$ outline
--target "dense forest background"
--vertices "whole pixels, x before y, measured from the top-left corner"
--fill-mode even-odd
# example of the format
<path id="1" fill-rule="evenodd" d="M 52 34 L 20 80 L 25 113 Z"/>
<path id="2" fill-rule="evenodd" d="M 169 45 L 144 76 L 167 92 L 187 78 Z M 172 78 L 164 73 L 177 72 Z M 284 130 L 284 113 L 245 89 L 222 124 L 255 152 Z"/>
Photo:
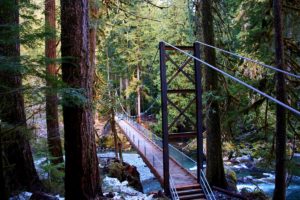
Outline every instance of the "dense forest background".
<path id="1" fill-rule="evenodd" d="M 98 177 L 96 147 L 101 147 L 94 121 L 114 121 L 115 114 L 122 113 L 133 117 L 161 137 L 160 77 L 158 44 L 162 40 L 174 45 L 190 46 L 196 41 L 205 41 L 205 31 L 207 27 L 202 21 L 205 16 L 201 10 L 203 2 L 211 5 L 214 39 L 215 46 L 253 59 L 268 65 L 277 66 L 273 4 L 273 0 L 215 0 L 209 1 L 187 0 L 130 0 L 89 0 L 81 5 L 79 0 L 69 1 L 52 1 L 48 0 L 18 1 L 2 0 L 0 4 L 0 118 L 1 177 L 1 193 L 4 199 L 22 190 L 38 190 L 55 192 L 65 195 L 70 199 L 74 198 L 88 199 L 101 194 Z M 217 102 L 219 109 L 211 111 L 219 113 L 221 148 L 224 160 L 246 154 L 250 155 L 254 158 L 261 158 L 260 167 L 275 170 L 276 134 L 276 105 L 265 98 L 218 74 L 214 79 L 219 85 L 213 90 L 204 89 L 203 100 L 205 117 L 204 122 L 209 120 L 210 105 Z M 275 72 L 260 65 L 216 51 L 216 66 L 264 92 L 276 97 L 276 89 L 277 77 Z M 284 69 L 294 74 L 300 74 L 300 0 L 282 0 L 282 6 L 284 58 Z M 292 159 L 295 152 L 300 152 L 300 117 L 286 110 L 286 151 L 287 184 L 290 177 L 300 174 L 299 167 Z M 285 102 L 296 110 L 300 110 L 300 79 L 286 75 L 285 80 Z M 41 182 L 33 165 L 33 160 L 45 156 L 51 161 L 45 170 L 51 171 L 51 176 Z M 196 156 L 195 139 L 181 140 L 174 145 L 192 157 Z M 183 115 L 172 128 L 174 132 L 191 130 L 191 124 Z M 175 80 L 170 88 L 191 87 L 192 83 L 181 74 Z M 171 100 L 184 109 L 189 102 L 185 97 L 173 95 Z M 170 123 L 179 115 L 179 111 L 170 107 L 168 116 Z M 177 53 L 171 53 L 172 59 L 179 63 L 185 61 L 186 57 Z M 191 106 L 185 114 L 196 122 L 195 106 Z M 207 180 L 214 185 L 227 186 L 215 182 L 213 176 Z M 170 73 L 175 70 L 175 66 L 169 64 Z M 207 55 L 202 45 L 201 56 Z M 203 74 L 210 73 L 203 68 Z M 72 22 L 82 22 L 82 26 Z M 66 155 L 66 164 L 62 161 Z M 186 70 L 190 75 L 194 72 Z M 43 123 L 48 125 L 40 127 Z M 205 147 L 205 152 L 210 150 Z"/>

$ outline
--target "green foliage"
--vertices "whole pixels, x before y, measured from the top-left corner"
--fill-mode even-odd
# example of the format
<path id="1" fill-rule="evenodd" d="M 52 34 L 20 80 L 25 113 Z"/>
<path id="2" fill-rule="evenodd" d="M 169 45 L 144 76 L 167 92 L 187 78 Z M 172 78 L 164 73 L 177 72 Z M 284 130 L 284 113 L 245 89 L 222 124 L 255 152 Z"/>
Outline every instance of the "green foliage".
<path id="1" fill-rule="evenodd" d="M 107 78 L 109 68 L 110 76 L 110 90 L 118 91 L 119 101 L 124 105 L 130 106 L 132 115 L 136 114 L 135 109 L 136 105 L 137 89 L 142 87 L 142 111 L 146 109 L 160 92 L 160 80 L 158 56 L 155 58 L 158 42 L 162 40 L 178 45 L 191 45 L 195 39 L 194 33 L 195 27 L 195 12 L 194 1 L 185 1 L 174 0 L 170 1 L 153 1 L 168 8 L 159 9 L 144 2 L 135 1 L 128 3 L 117 4 L 114 0 L 111 4 L 105 4 L 109 9 L 103 9 L 100 21 L 101 42 L 99 56 L 100 60 L 99 71 Z M 203 96 L 204 114 L 207 100 L 212 98 L 220 103 L 221 125 L 223 140 L 229 142 L 224 144 L 225 152 L 236 151 L 238 155 L 249 154 L 256 158 L 264 157 L 268 163 L 274 159 L 272 142 L 275 129 L 275 105 L 269 101 L 239 84 L 219 75 L 220 87 L 217 91 L 204 92 Z M 213 5 L 216 45 L 220 47 L 260 61 L 269 65 L 274 65 L 273 26 L 272 5 L 266 0 L 252 0 L 242 1 L 230 0 L 228 1 L 214 1 Z M 223 70 L 273 96 L 275 95 L 274 72 L 253 63 L 232 57 L 217 51 L 217 66 Z M 288 51 L 288 62 L 291 63 L 290 58 L 294 59 L 291 70 L 295 72 L 299 62 L 299 57 L 295 53 L 295 41 L 299 41 L 299 35 L 297 31 L 300 26 L 293 12 L 285 12 L 285 22 L 288 26 L 290 31 Z M 159 97 L 154 107 L 149 114 L 155 114 L 157 122 L 150 123 L 151 129 L 159 135 L 161 134 L 161 125 L 160 100 Z M 168 89 L 193 88 L 193 84 L 181 72 L 170 85 Z M 299 120 L 289 113 L 288 141 L 296 136 L 299 141 Z M 169 99 L 182 109 L 195 97 L 193 95 L 171 95 Z M 192 124 L 182 115 L 171 129 L 175 132 L 192 130 Z M 295 84 L 296 80 L 287 83 L 289 93 L 288 97 L 290 104 L 296 107 L 296 100 L 300 94 Z M 170 125 L 179 114 L 178 110 L 169 104 L 168 120 Z M 185 56 L 168 52 L 172 60 L 179 65 L 186 60 Z M 168 80 L 175 73 L 176 67 L 168 60 Z M 195 106 L 192 105 L 185 114 L 195 122 Z M 125 90 L 119 88 L 120 80 L 129 79 L 129 87 Z M 184 70 L 193 77 L 192 62 Z M 137 80 L 136 71 L 139 66 L 141 70 L 141 81 Z M 238 142 L 242 145 L 246 140 L 249 144 L 244 147 L 238 147 Z M 113 108 L 119 109 L 118 101 Z M 285 35 L 289 35 L 287 29 Z"/>
<path id="2" fill-rule="evenodd" d="M 64 170 L 64 163 L 61 163 L 57 165 L 50 164 L 50 162 L 46 162 L 42 164 L 41 167 L 44 173 L 47 174 L 47 179 L 45 179 L 43 180 L 43 184 L 53 193 L 57 193 L 61 195 L 64 195 L 64 180 L 65 174 L 63 168 Z M 48 159 L 52 159 L 54 158 L 50 158 Z"/>
<path id="3" fill-rule="evenodd" d="M 36 138 L 33 137 L 31 141 L 33 154 L 34 154 L 34 158 L 37 170 L 45 187 L 52 193 L 63 195 L 64 195 L 64 163 L 57 164 L 55 165 L 51 164 L 50 160 L 55 158 L 50 156 L 48 153 L 47 143 L 47 139 L 45 138 L 36 137 Z"/>

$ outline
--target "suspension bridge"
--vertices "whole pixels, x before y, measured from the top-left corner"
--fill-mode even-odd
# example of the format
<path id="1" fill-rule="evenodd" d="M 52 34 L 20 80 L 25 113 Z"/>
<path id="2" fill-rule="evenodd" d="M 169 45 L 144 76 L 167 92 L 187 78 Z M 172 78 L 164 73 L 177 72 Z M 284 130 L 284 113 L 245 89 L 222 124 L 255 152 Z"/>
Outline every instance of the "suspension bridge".
<path id="1" fill-rule="evenodd" d="M 196 166 L 196 162 L 178 150 L 173 146 L 169 145 L 172 157 L 169 158 L 170 168 L 170 188 L 173 199 L 206 199 L 205 196 L 213 195 L 211 190 L 202 171 L 202 182 L 205 187 L 204 192 L 197 181 L 193 167 Z M 162 139 L 154 134 L 148 130 L 131 118 L 130 118 L 125 115 L 118 115 L 116 120 L 119 126 L 130 142 L 138 152 L 141 156 L 147 165 L 159 180 L 162 185 L 164 183 L 163 164 L 163 158 Z"/>
<path id="2" fill-rule="evenodd" d="M 202 118 L 203 114 L 202 105 L 202 76 L 201 67 L 208 67 L 218 72 L 224 76 L 238 83 L 268 99 L 274 103 L 280 105 L 295 115 L 300 117 L 300 111 L 284 103 L 256 88 L 220 69 L 207 63 L 200 58 L 200 47 L 205 46 L 241 59 L 261 65 L 261 66 L 300 80 L 300 75 L 294 74 L 290 72 L 278 69 L 274 67 L 210 45 L 196 41 L 193 46 L 174 46 L 166 42 L 160 42 L 159 46 L 160 58 L 161 97 L 162 125 L 162 139 L 134 120 L 125 110 L 121 104 L 124 114 L 118 114 L 116 118 L 117 123 L 125 135 L 132 145 L 139 153 L 147 165 L 162 184 L 166 194 L 170 196 L 175 200 L 206 199 L 212 200 L 216 199 L 212 190 L 205 177 L 203 170 L 203 131 Z M 197 160 L 195 161 L 169 143 L 169 140 L 176 138 L 197 138 Z M 192 130 L 188 132 L 182 132 L 172 133 L 172 126 L 174 126 L 181 116 L 193 126 Z M 171 83 L 181 73 L 194 85 L 193 88 L 172 88 Z M 184 108 L 180 108 L 177 104 L 173 102 L 170 96 L 175 94 L 187 97 L 189 93 L 195 95 L 191 98 L 188 98 L 189 102 Z M 185 61 L 179 65 L 167 52 L 174 51 L 188 57 Z M 168 120 L 168 105 L 173 107 L 178 111 L 179 115 L 170 123 Z M 196 121 L 186 115 L 187 110 L 193 105 L 196 107 L 195 111 Z M 168 61 L 172 64 L 176 66 L 177 70 L 171 75 L 167 72 L 168 68 L 166 64 Z M 193 68 L 194 75 L 189 74 L 185 70 L 191 61 L 194 61 Z M 167 80 L 167 74 L 171 77 Z M 189 54 L 192 50 L 193 54 Z"/>

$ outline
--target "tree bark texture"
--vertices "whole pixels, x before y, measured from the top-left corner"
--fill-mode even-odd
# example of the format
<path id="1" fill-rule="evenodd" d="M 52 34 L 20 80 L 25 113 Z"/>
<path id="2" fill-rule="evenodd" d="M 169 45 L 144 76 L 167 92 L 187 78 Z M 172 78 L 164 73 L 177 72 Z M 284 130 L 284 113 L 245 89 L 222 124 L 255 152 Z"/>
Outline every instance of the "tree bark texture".
<path id="1" fill-rule="evenodd" d="M 45 19 L 46 31 L 49 31 L 51 34 L 51 36 L 46 38 L 45 45 L 46 67 L 47 76 L 46 80 L 48 89 L 46 92 L 46 107 L 47 135 L 48 147 L 51 158 L 50 160 L 52 164 L 58 164 L 64 162 L 60 136 L 59 130 L 58 111 L 58 98 L 56 93 L 53 88 L 53 82 L 56 78 L 57 68 L 55 63 L 56 55 L 56 45 L 55 32 L 56 28 L 55 5 L 55 0 L 45 0 Z"/>
<path id="2" fill-rule="evenodd" d="M 115 112 L 113 108 L 111 108 L 111 117 L 110 121 L 111 129 L 113 134 L 114 140 L 115 151 L 115 155 L 116 159 L 119 159 L 118 152 L 119 154 L 118 143 L 118 138 L 116 126 L 115 117 Z"/>
<path id="3" fill-rule="evenodd" d="M 206 174 L 208 182 L 212 185 L 217 186 L 222 188 L 226 188 L 226 182 L 223 163 L 221 133 L 220 126 L 219 105 L 217 101 L 212 97 L 207 100 L 206 111 L 206 117 L 207 139 L 207 161 Z M 204 42 L 211 45 L 214 45 L 214 30 L 213 26 L 212 5 L 212 0 L 202 0 L 202 16 L 203 32 Z M 216 94 L 218 87 L 218 76 L 217 72 L 213 70 L 206 66 L 205 71 L 205 88 L 206 92 L 212 92 Z M 216 66 L 216 54 L 214 49 L 208 47 L 204 47 L 205 61 L 211 65 Z"/>
<path id="4" fill-rule="evenodd" d="M 276 156 L 275 179 L 275 188 L 273 196 L 273 200 L 284 200 L 286 195 L 286 151 L 286 115 L 285 108 L 277 104 L 276 105 Z M 275 34 L 275 42 L 276 64 L 278 69 L 285 70 L 284 55 L 283 34 L 282 6 L 282 0 L 274 0 L 273 3 L 274 22 Z M 277 82 L 276 86 L 277 98 L 280 101 L 284 103 L 286 102 L 285 78 L 283 73 L 277 73 Z"/>
<path id="5" fill-rule="evenodd" d="M 94 79 L 96 71 L 96 57 L 97 37 L 98 24 L 99 16 L 99 2 L 96 0 L 89 0 L 89 17 L 90 21 L 89 30 L 90 53 L 90 61 L 92 73 L 93 77 L 91 77 L 94 82 Z M 99 196 L 103 196 L 101 185 L 99 181 L 97 181 L 97 193 Z M 98 170 L 97 175 L 100 181 L 100 175 Z M 94 139 L 96 137 L 96 131 L 92 131 L 95 133 L 94 135 Z M 93 125 L 95 121 L 93 117 Z M 96 152 L 96 148 L 95 146 L 95 150 Z M 96 154 L 97 160 L 98 158 Z M 95 92 L 92 93 L 95 94 Z M 95 140 L 94 143 L 95 145 Z M 98 164 L 98 159 L 97 162 Z"/>
<path id="6" fill-rule="evenodd" d="M 2 136 L 1 127 L 2 125 L 0 120 L 0 199 L 7 200 L 8 198 L 8 196 L 7 191 L 5 185 L 6 185 L 5 182 L 4 172 L 3 157 L 3 151 Z"/>
<path id="7" fill-rule="evenodd" d="M 128 94 L 125 94 L 126 106 L 126 112 L 130 115 L 131 114 L 130 101 L 129 103 L 130 98 Z M 128 89 L 129 85 L 128 72 L 127 72 L 125 80 L 125 91 Z"/>
<path id="8" fill-rule="evenodd" d="M 140 123 L 141 123 L 141 88 L 139 84 L 141 84 L 139 83 L 137 87 L 137 122 Z M 138 65 L 137 68 L 137 80 L 140 82 L 140 65 Z"/>
<path id="9" fill-rule="evenodd" d="M 95 199 L 100 191 L 98 164 L 95 142 L 95 137 L 93 127 L 94 122 L 92 108 L 92 94 L 94 71 L 95 70 L 90 63 L 89 18 L 89 7 L 88 0 L 61 0 L 61 21 L 62 25 L 61 40 L 61 50 L 64 60 L 62 66 L 63 81 L 71 87 L 75 89 L 83 89 L 83 94 L 85 98 L 85 102 L 78 104 L 70 102 L 63 104 L 63 111 L 65 135 L 65 153 L 66 157 L 65 176 L 65 195 L 66 199 Z M 65 95 L 65 99 L 73 98 Z"/>
<path id="10" fill-rule="evenodd" d="M 4 146 L 3 145 L 4 159 L 1 154 L 1 159 L 5 160 L 4 167 L 4 175 L 7 189 L 9 194 L 18 190 L 26 190 L 33 191 L 43 189 L 34 166 L 33 161 L 32 154 L 26 129 L 26 119 L 24 105 L 24 100 L 22 92 L 22 78 L 20 62 L 19 25 L 19 17 L 18 0 L 6 0 L 0 2 L 0 38 L 6 38 L 6 40 L 0 43 L 0 57 L 5 58 L 1 60 L 0 67 L 0 103 L 0 118 L 4 123 L 8 124 L 11 131 L 2 131 L 1 135 Z"/>

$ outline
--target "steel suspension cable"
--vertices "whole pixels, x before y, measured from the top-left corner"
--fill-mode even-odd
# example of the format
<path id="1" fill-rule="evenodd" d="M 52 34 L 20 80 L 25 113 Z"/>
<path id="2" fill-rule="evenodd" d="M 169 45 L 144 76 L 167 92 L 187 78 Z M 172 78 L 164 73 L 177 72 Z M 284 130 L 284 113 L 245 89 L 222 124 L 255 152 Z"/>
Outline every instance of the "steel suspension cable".
<path id="1" fill-rule="evenodd" d="M 117 98 L 117 99 L 124 114 L 126 114 L 128 117 L 135 118 L 138 116 L 136 115 L 133 116 L 128 113 L 125 109 L 123 104 L 121 103 L 120 96 L 116 94 Z M 148 108 L 140 114 L 143 115 L 150 111 L 153 107 L 157 101 L 160 97 L 160 95 L 158 95 L 152 102 Z"/>
<path id="2" fill-rule="evenodd" d="M 294 113 L 299 116 L 300 116 L 300 111 L 299 111 L 288 105 L 267 94 L 250 85 L 235 77 L 225 72 L 210 64 L 188 53 L 164 41 L 162 41 L 162 42 L 176 50 L 184 54 L 193 58 L 193 59 L 198 61 L 216 71 L 226 76 L 235 81 L 256 92 L 274 102 L 280 105 Z"/>
<path id="3" fill-rule="evenodd" d="M 247 60 L 247 61 L 255 63 L 264 67 L 267 68 L 271 69 L 275 71 L 283 73 L 289 76 L 296 77 L 294 78 L 300 79 L 300 75 L 291 73 L 287 71 L 276 68 L 276 67 L 265 64 L 256 60 L 251 59 L 243 56 L 236 53 L 233 53 L 229 51 L 213 46 L 202 42 L 196 41 L 202 45 L 215 49 L 224 53 L 226 53 L 239 58 L 242 59 Z"/>

